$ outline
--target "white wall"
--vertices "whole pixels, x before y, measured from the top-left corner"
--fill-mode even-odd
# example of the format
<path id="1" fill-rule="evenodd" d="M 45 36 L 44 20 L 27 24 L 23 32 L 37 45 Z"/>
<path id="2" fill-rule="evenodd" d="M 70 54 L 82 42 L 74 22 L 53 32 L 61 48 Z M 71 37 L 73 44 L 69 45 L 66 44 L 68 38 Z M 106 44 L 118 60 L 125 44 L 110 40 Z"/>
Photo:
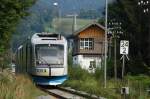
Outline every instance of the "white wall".
<path id="1" fill-rule="evenodd" d="M 77 64 L 81 66 L 81 68 L 88 70 L 90 72 L 92 71 L 89 69 L 90 63 L 90 61 L 95 61 L 96 63 L 96 67 L 100 67 L 101 69 L 101 57 L 83 57 L 83 55 L 75 55 L 77 56 L 73 56 L 73 64 Z M 91 70 L 93 71 L 96 69 Z"/>

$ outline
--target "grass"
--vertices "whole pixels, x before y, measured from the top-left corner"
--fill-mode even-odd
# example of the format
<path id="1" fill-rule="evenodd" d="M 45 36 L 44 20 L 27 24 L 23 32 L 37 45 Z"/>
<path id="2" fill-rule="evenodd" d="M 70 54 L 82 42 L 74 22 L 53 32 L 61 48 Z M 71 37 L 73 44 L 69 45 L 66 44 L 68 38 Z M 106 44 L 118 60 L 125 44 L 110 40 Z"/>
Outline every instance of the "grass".
<path id="1" fill-rule="evenodd" d="M 9 71 L 8 70 L 4 70 L 4 71 L 0 73 L 0 99 L 34 99 L 39 96 L 42 95 L 46 95 L 45 93 L 36 88 L 36 87 L 32 82 L 27 75 L 23 76 L 25 75 L 16 75 L 16 76 Z"/>
<path id="2" fill-rule="evenodd" d="M 71 87 L 78 90 L 84 91 L 90 94 L 94 94 L 100 96 L 106 97 L 108 99 L 124 99 L 122 95 L 121 94 L 121 87 L 123 87 L 128 86 L 129 88 L 130 93 L 131 94 L 127 95 L 127 99 L 150 99 L 150 97 L 146 91 L 146 87 L 147 89 L 150 85 L 150 77 L 144 75 L 134 76 L 126 76 L 124 80 L 119 79 L 116 81 L 113 79 L 108 79 L 107 84 L 107 88 L 104 88 L 103 79 L 103 74 L 102 70 L 98 69 L 96 70 L 95 74 L 91 74 L 87 72 L 88 71 L 82 69 L 78 66 L 70 66 L 69 69 L 69 77 L 68 81 L 67 81 L 62 85 L 64 86 Z"/>

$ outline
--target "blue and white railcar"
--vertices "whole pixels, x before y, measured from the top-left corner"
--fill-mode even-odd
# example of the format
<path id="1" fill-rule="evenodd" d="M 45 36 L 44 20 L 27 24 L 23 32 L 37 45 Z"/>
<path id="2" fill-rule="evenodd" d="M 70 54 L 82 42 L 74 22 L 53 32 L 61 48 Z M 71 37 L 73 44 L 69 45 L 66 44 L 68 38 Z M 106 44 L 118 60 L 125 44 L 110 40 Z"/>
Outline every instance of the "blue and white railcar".
<path id="1" fill-rule="evenodd" d="M 15 60 L 19 60 L 17 62 L 18 66 L 17 70 L 18 72 L 22 71 L 21 72 L 25 71 L 31 74 L 35 83 L 37 84 L 44 85 L 58 85 L 63 83 L 67 78 L 67 69 L 68 71 L 67 62 L 67 41 L 64 36 L 63 36 L 59 34 L 41 33 L 37 33 L 33 35 L 31 39 L 31 43 L 29 45 L 29 42 L 19 47 L 17 54 L 17 58 L 19 58 Z"/>

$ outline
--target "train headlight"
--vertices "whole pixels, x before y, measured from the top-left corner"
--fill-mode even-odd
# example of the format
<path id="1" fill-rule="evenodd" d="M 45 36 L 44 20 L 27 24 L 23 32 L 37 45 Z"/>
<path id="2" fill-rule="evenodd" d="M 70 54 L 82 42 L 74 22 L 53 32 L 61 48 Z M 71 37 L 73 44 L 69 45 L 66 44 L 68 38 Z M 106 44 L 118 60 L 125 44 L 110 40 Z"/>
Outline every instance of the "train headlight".
<path id="1" fill-rule="evenodd" d="M 37 61 L 37 64 L 42 64 L 42 61 Z"/>
<path id="2" fill-rule="evenodd" d="M 39 64 L 43 63 L 41 62 L 43 61 L 39 61 Z"/>

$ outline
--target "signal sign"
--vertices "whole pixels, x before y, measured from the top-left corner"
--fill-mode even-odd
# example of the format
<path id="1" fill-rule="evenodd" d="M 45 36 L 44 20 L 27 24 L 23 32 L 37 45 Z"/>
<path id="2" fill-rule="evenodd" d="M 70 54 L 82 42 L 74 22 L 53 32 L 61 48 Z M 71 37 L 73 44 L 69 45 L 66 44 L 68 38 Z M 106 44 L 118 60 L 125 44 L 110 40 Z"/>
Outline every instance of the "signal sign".
<path id="1" fill-rule="evenodd" d="M 125 40 L 121 40 L 120 43 L 120 54 L 125 55 L 127 55 L 129 52 L 129 41 Z"/>

